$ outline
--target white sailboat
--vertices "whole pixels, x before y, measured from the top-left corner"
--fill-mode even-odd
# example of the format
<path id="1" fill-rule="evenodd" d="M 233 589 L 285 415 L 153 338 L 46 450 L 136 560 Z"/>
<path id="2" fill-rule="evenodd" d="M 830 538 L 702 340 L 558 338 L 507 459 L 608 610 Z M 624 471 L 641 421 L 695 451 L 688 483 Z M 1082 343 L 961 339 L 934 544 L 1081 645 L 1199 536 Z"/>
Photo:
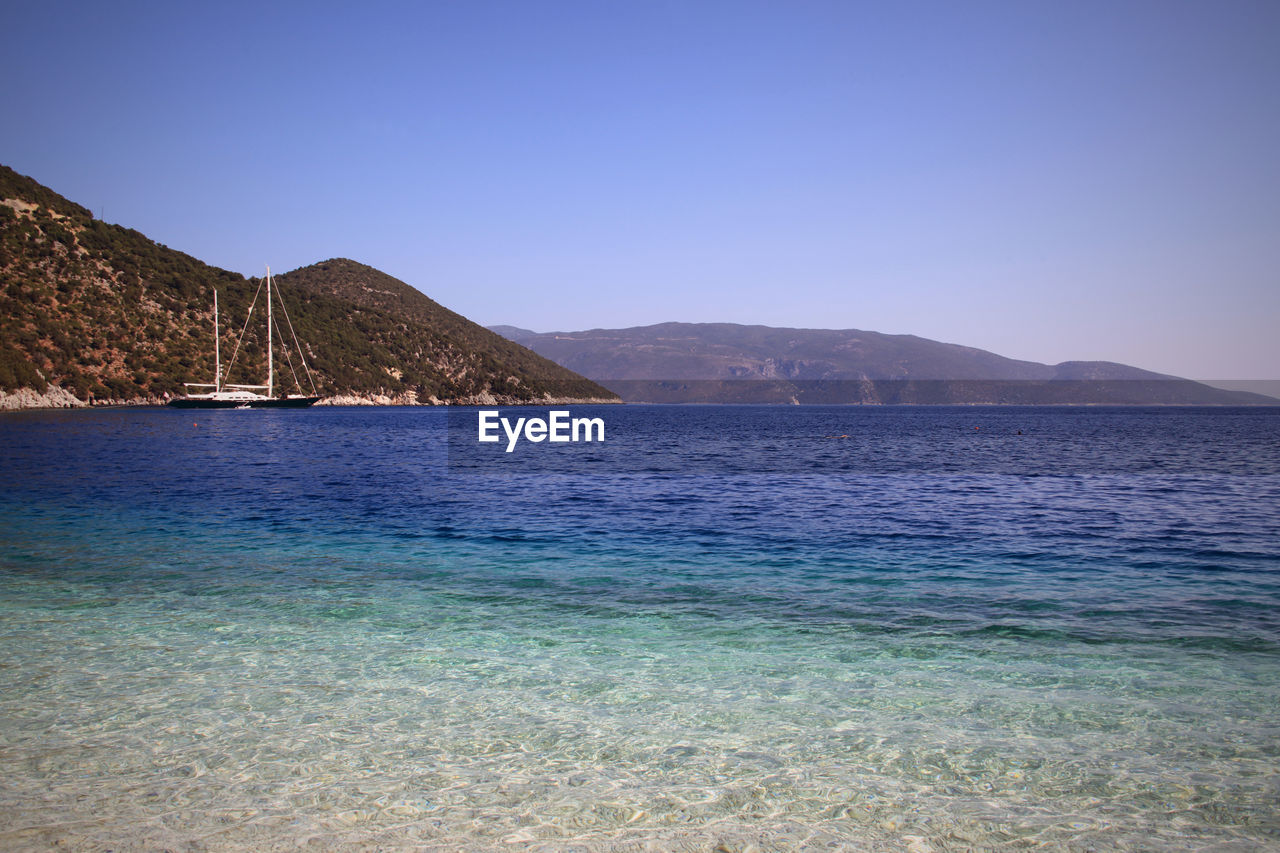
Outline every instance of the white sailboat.
<path id="1" fill-rule="evenodd" d="M 304 371 L 311 385 L 313 396 L 283 394 L 275 396 L 274 351 L 275 326 L 272 308 L 273 279 L 268 265 L 266 274 L 267 336 L 267 385 L 248 385 L 224 383 L 220 355 L 219 324 L 216 288 L 214 293 L 215 357 L 215 383 L 183 383 L 188 390 L 186 396 L 171 400 L 168 405 L 180 408 L 303 408 L 311 406 L 320 399 L 289 319 L 283 301 L 281 305 Z M 227 370 L 228 376 L 238 354 L 244 335 L 243 331 Z M 249 309 L 250 318 L 257 299 L 257 293 Z M 295 371 L 294 382 L 301 388 Z M 282 343 L 287 343 L 281 333 Z"/>

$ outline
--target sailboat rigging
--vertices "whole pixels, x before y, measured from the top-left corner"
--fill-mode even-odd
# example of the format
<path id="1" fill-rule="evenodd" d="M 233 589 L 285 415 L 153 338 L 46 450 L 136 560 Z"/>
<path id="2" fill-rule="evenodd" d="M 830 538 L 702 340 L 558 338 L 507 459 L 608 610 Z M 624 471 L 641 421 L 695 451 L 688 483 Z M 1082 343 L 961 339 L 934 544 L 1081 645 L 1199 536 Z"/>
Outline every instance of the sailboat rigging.
<path id="1" fill-rule="evenodd" d="M 268 265 L 266 277 L 267 351 L 267 383 L 263 385 L 226 384 L 224 377 L 229 375 L 241 348 L 257 299 L 256 293 L 245 320 L 245 325 L 224 375 L 220 354 L 220 331 L 216 288 L 214 294 L 215 383 L 183 383 L 188 390 L 186 396 L 169 401 L 169 405 L 181 408 L 304 408 L 312 405 L 320 399 L 283 301 L 281 306 L 304 372 L 311 386 L 312 395 L 283 393 L 275 396 L 274 341 L 276 326 L 273 316 L 272 303 L 273 279 Z M 281 331 L 280 337 L 295 385 L 301 390 L 301 384 L 292 363 L 284 336 Z M 199 391 L 194 389 L 213 389 L 208 391 Z"/>

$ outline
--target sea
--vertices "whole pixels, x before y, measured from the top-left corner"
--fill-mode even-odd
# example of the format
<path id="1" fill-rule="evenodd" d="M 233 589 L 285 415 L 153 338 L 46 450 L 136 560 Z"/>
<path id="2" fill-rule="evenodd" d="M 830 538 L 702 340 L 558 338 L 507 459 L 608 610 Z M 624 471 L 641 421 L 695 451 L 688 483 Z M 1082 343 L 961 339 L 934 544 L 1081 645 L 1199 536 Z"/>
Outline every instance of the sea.
<path id="1" fill-rule="evenodd" d="M 1280 408 L 669 406 L 566 406 L 573 416 L 603 420 L 603 442 L 479 443 L 477 408 L 340 408 L 198 411 L 153 408 L 26 412 L 0 415 L 0 850 L 854 851 L 1053 850 L 1280 850 Z M 501 408 L 504 418 L 547 416 L 547 408 Z"/>

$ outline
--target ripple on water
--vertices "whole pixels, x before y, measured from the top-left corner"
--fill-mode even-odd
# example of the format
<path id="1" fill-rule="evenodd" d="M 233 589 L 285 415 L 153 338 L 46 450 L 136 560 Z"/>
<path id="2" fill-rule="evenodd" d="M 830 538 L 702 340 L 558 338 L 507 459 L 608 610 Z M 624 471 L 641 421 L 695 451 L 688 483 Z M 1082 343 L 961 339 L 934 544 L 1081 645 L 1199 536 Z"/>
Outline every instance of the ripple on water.
<path id="1" fill-rule="evenodd" d="M 317 420 L 242 419 L 198 438 L 140 414 L 103 436 L 79 435 L 44 470 L 38 435 L 4 436 L 0 574 L 0 843 L 5 849 L 295 849 L 299 847 L 476 850 L 1099 849 L 1257 849 L 1277 846 L 1280 558 L 1273 533 L 1280 497 L 1274 426 L 1252 414 L 1161 414 L 1154 434 L 1150 414 L 1018 411 L 1018 428 L 1038 433 L 1037 458 L 958 457 L 957 422 L 982 417 L 987 434 L 1014 414 L 947 410 L 883 414 L 813 409 L 780 423 L 772 451 L 804 455 L 803 430 L 868 436 L 858 466 L 827 449 L 814 471 L 621 473 L 613 477 L 448 478 L 426 450 L 433 433 L 403 413 L 336 413 Z M 1247 474 L 1222 446 L 1210 465 L 1186 444 L 1208 416 L 1250 462 Z M 647 409 L 617 416 L 648 424 L 678 451 L 670 413 Z M 206 476 L 200 484 L 172 480 L 165 460 L 194 454 Z M 247 456 L 284 475 L 266 493 L 235 463 Z M 1114 470 L 1088 470 L 1060 448 L 1088 446 L 1092 466 L 1111 453 Z M 1172 437 L 1182 442 L 1166 466 L 1137 466 Z M 127 453 L 143 425 L 154 455 Z M 713 435 L 721 411 L 690 412 Z M 776 415 L 737 413 L 754 430 Z M 107 472 L 83 488 L 90 458 Z"/>

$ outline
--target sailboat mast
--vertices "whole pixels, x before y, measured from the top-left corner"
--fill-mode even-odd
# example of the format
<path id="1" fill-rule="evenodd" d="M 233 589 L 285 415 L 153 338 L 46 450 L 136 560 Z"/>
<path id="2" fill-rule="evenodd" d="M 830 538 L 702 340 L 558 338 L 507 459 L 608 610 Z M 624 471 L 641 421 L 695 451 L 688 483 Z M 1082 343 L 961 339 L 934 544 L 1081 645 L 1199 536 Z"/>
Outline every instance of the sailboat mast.
<path id="1" fill-rule="evenodd" d="M 267 268 L 267 334 L 268 386 L 267 397 L 273 396 L 273 377 L 272 336 L 272 283 L 270 269 L 268 264 Z"/>
<path id="2" fill-rule="evenodd" d="M 215 287 L 214 296 L 215 343 L 215 392 L 221 391 L 220 347 L 220 336 L 217 292 Z"/>

